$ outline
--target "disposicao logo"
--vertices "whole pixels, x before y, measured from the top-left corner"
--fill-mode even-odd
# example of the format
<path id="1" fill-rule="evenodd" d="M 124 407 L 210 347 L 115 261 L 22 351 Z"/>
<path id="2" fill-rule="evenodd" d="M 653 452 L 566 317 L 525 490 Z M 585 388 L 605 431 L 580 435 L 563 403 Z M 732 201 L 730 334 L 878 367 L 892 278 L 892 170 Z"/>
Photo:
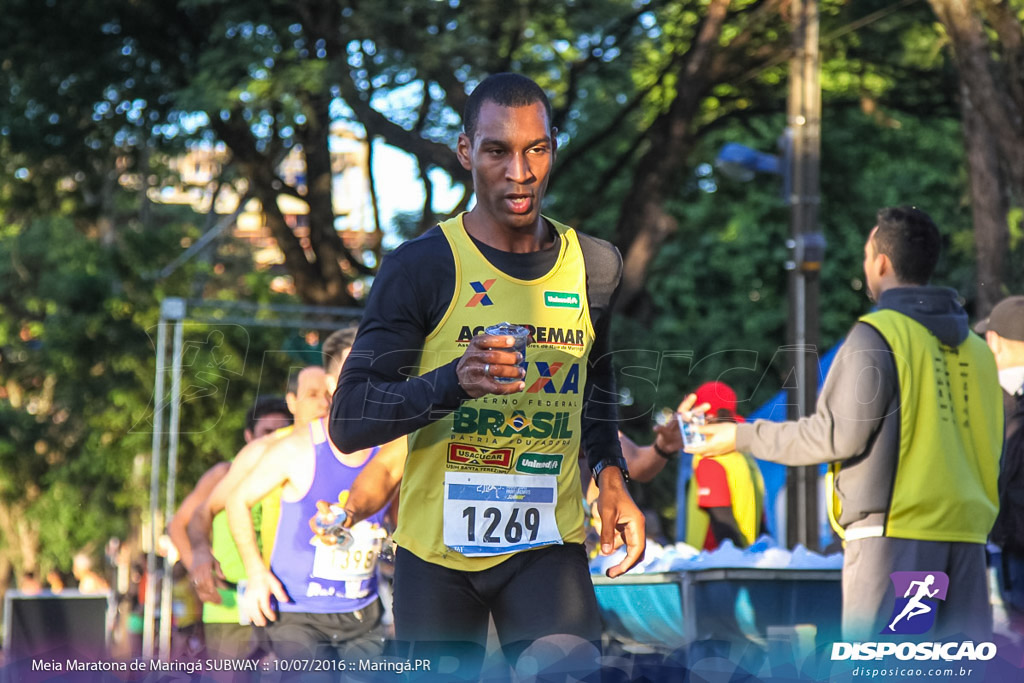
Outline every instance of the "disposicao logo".
<path id="1" fill-rule="evenodd" d="M 922 634 L 931 629 L 934 624 L 939 600 L 945 600 L 949 585 L 948 575 L 939 571 L 927 572 L 902 571 L 892 573 L 890 577 L 895 589 L 895 604 L 887 626 L 880 632 L 886 634 Z"/>
<path id="2" fill-rule="evenodd" d="M 894 607 L 886 625 L 880 634 L 917 635 L 925 633 L 934 627 L 939 601 L 946 599 L 949 586 L 948 574 L 936 571 L 903 571 L 891 573 L 890 577 L 895 590 Z M 848 660 L 881 660 L 887 657 L 894 657 L 899 660 L 936 661 L 988 661 L 997 655 L 997 647 L 993 642 L 950 641 L 946 642 L 833 642 L 831 661 Z"/>

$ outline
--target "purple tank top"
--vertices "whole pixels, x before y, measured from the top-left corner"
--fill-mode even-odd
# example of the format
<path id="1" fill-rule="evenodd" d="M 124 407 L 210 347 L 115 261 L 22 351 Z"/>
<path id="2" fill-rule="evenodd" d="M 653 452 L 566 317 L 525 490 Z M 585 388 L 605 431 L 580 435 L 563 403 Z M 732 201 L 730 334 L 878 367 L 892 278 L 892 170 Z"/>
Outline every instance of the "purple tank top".
<path id="1" fill-rule="evenodd" d="M 338 461 L 328 441 L 322 419 L 309 424 L 314 446 L 314 473 L 310 489 L 302 499 L 294 502 L 283 500 L 270 567 L 293 601 L 277 604 L 281 612 L 308 613 L 335 613 L 352 612 L 368 606 L 377 599 L 376 564 L 384 535 L 383 522 L 388 506 L 352 528 L 354 543 L 345 550 L 325 544 L 312 533 L 309 522 L 317 513 L 317 500 L 336 503 L 345 496 L 363 466 L 351 467 Z M 377 453 L 379 447 L 374 449 L 366 462 Z"/>

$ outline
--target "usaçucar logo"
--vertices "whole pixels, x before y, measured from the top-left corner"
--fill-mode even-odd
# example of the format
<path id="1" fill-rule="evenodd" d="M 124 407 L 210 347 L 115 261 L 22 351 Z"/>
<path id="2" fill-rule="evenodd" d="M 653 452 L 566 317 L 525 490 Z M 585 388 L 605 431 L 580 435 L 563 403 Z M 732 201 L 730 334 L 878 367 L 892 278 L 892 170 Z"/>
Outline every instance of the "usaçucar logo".
<path id="1" fill-rule="evenodd" d="M 881 633 L 888 634 L 922 634 L 931 629 L 934 624 L 939 600 L 945 600 L 949 584 L 948 574 L 936 571 L 924 572 L 902 571 L 891 573 L 890 577 L 895 589 L 895 603 L 889 622 Z"/>
<path id="2" fill-rule="evenodd" d="M 458 443 L 450 443 L 447 461 L 449 465 L 459 468 L 492 468 L 506 471 L 510 469 L 515 455 L 515 450 L 511 448 L 503 448 L 493 449 Z"/>

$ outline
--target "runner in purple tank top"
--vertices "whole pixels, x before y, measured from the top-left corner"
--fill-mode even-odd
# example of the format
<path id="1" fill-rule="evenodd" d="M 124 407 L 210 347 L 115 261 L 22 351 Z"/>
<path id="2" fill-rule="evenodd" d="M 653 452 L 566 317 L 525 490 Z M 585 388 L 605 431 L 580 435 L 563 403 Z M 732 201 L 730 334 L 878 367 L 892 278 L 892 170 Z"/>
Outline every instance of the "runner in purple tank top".
<path id="1" fill-rule="evenodd" d="M 349 489 L 359 472 L 379 452 L 405 448 L 404 439 L 380 447 L 344 454 L 331 443 L 321 419 L 274 444 L 228 498 L 226 505 L 231 531 L 246 568 L 248 583 L 244 600 L 253 624 L 267 625 L 272 650 L 279 659 L 344 659 L 374 656 L 382 653 L 384 641 L 377 587 L 377 562 L 387 528 L 389 505 L 351 528 L 351 540 L 340 544 L 331 536 L 316 532 L 315 519 L 320 511 L 346 502 Z M 281 486 L 281 513 L 268 569 L 258 551 L 249 509 L 271 491 Z M 324 343 L 324 364 L 332 393 L 355 334 L 355 327 L 334 332 Z"/>

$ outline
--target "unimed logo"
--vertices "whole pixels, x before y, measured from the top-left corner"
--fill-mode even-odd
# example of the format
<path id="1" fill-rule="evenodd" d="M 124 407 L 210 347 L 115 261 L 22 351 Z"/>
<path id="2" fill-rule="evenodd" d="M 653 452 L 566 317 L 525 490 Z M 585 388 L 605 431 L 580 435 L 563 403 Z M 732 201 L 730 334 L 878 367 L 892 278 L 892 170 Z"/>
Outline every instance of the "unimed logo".
<path id="1" fill-rule="evenodd" d="M 895 589 L 895 603 L 888 624 L 880 633 L 889 634 L 924 634 L 933 627 L 939 600 L 945 600 L 949 586 L 948 574 L 936 571 L 925 572 L 903 571 L 892 573 L 890 577 Z"/>
<path id="2" fill-rule="evenodd" d="M 578 293 L 568 292 L 544 291 L 544 301 L 546 307 L 565 308 L 580 308 L 580 297 Z"/>
<path id="3" fill-rule="evenodd" d="M 522 454 L 519 458 L 515 467 L 516 471 L 532 474 L 560 474 L 563 457 L 563 454 L 534 453 L 528 452 Z"/>

